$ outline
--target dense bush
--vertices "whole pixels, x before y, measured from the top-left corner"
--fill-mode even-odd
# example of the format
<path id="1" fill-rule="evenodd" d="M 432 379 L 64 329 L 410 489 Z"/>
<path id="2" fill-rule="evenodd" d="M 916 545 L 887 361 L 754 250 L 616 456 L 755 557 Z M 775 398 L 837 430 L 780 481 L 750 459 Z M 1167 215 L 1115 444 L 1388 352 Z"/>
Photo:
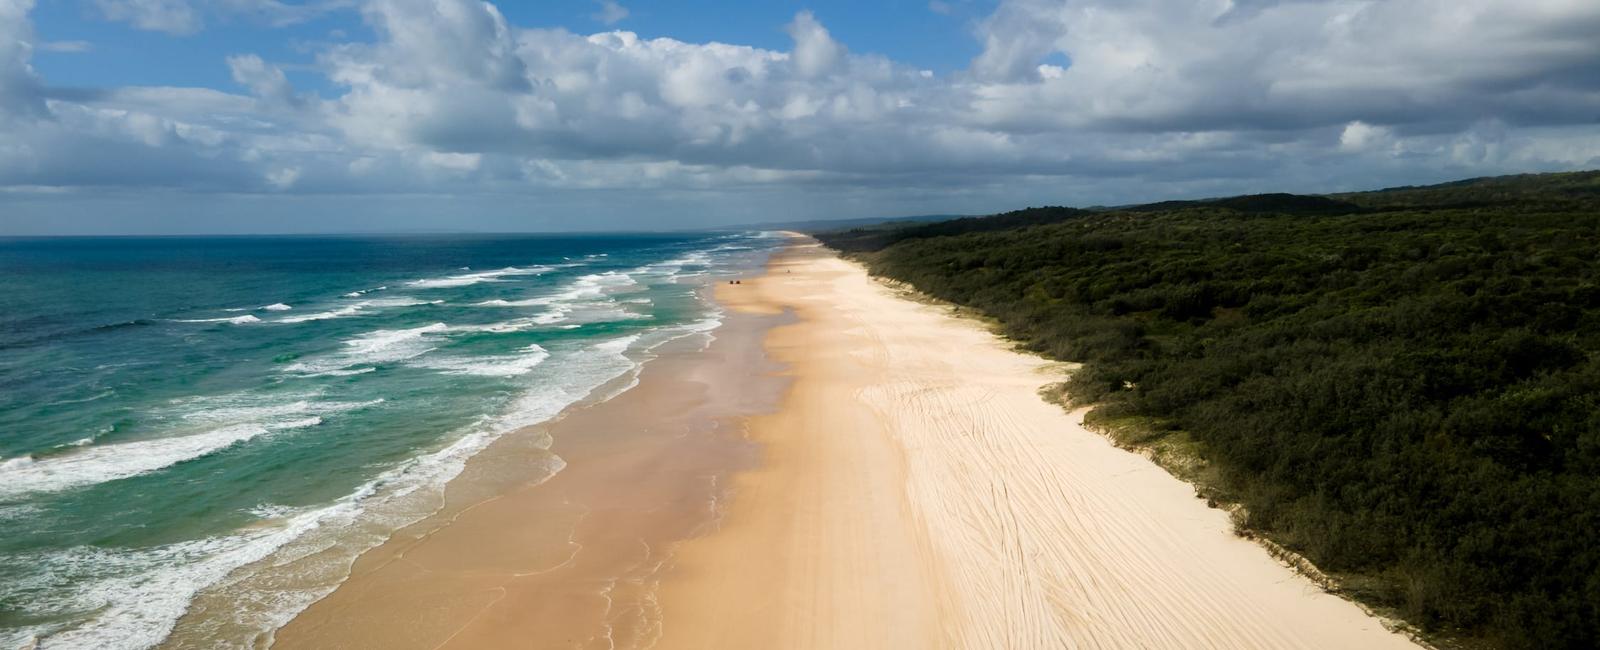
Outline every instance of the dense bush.
<path id="1" fill-rule="evenodd" d="M 1046 208 L 984 224 L 982 218 L 941 227 L 819 235 L 825 243 L 864 252 L 873 272 L 908 281 L 933 296 L 978 308 L 998 319 L 1008 334 L 1051 357 L 1086 363 L 1070 382 L 1072 395 L 1114 414 L 1147 417 L 1190 435 L 1223 478 L 1223 490 L 1249 508 L 1249 526 L 1304 554 L 1326 570 L 1376 579 L 1370 594 L 1425 629 L 1508 648 L 1600 648 L 1600 172 L 1470 180 L 1441 186 L 1324 197 L 1261 196 L 1091 212 Z"/>

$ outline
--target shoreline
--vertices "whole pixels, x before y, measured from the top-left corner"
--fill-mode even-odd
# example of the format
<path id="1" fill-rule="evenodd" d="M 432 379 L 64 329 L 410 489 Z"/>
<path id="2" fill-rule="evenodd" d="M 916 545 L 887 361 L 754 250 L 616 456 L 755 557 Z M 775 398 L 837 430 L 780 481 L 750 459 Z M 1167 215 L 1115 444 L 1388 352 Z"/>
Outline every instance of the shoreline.
<path id="1" fill-rule="evenodd" d="M 1225 514 L 1194 498 L 1193 487 L 1082 426 L 1082 414 L 1046 402 L 1037 389 L 1060 380 L 1060 364 L 1017 352 L 978 324 L 904 297 L 812 242 L 797 240 L 773 256 L 761 276 L 713 288 L 727 315 L 710 346 L 696 351 L 666 346 L 640 370 L 637 385 L 612 399 L 571 409 L 558 420 L 511 434 L 475 457 L 449 490 L 452 505 L 361 556 L 344 584 L 277 631 L 277 647 L 547 647 L 666 648 L 747 647 L 1416 647 L 1349 602 L 1326 593 L 1252 543 L 1233 535 Z M 545 435 L 568 467 L 543 483 L 517 484 L 518 444 Z"/>
<path id="2" fill-rule="evenodd" d="M 661 345 L 633 376 L 618 378 L 553 420 L 509 433 L 469 460 L 466 469 L 446 487 L 446 506 L 429 518 L 395 532 L 389 540 L 359 556 L 344 582 L 275 632 L 272 647 L 499 647 L 518 644 L 533 633 L 575 647 L 610 647 L 626 640 L 647 638 L 653 625 L 651 600 L 653 577 L 672 545 L 714 522 L 726 483 L 723 476 L 750 463 L 751 448 L 737 429 L 742 416 L 772 407 L 781 386 L 761 357 L 760 335 L 778 319 L 728 314 L 702 349 L 689 336 Z M 547 454 L 566 461 L 563 470 L 543 480 L 527 480 L 523 466 Z"/>

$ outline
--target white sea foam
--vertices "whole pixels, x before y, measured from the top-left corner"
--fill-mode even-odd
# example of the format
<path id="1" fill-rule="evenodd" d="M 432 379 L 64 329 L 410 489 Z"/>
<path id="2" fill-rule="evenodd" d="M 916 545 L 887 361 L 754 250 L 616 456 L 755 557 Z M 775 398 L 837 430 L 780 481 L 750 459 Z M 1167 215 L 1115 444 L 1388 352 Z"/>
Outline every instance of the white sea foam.
<path id="1" fill-rule="evenodd" d="M 435 510 L 444 483 L 459 474 L 467 459 L 507 431 L 547 420 L 586 395 L 606 399 L 636 383 L 638 362 L 663 341 L 715 328 L 715 318 L 608 340 L 579 349 L 551 346 L 531 382 L 536 384 L 498 415 L 452 433 L 453 443 L 398 464 L 331 505 L 298 509 L 263 503 L 250 511 L 262 521 L 233 534 L 145 549 L 76 548 L 13 558 L 24 563 L 52 567 L 41 574 L 52 584 L 0 586 L 0 595 L 50 592 L 54 612 L 74 614 L 69 628 L 53 630 L 47 622 L 17 633 L 41 635 L 45 647 L 148 647 L 164 639 L 182 614 L 194 607 L 206 608 L 201 631 L 185 627 L 184 639 L 205 638 L 215 647 L 239 647 L 257 643 L 341 582 L 355 555 L 383 541 L 389 533 Z M 333 356 L 344 362 L 361 353 L 383 356 L 424 349 L 408 363 L 433 362 L 423 357 L 442 324 L 408 330 L 380 330 L 352 340 Z M 313 426 L 314 407 L 302 412 L 281 412 L 269 418 L 278 426 Z M 554 322 L 594 305 L 561 304 L 541 315 Z M 352 363 L 329 371 L 372 372 L 372 367 Z M 269 408 L 271 404 L 240 404 L 238 408 Z M 547 472 L 559 471 L 561 462 L 554 458 Z M 317 405 L 316 397 L 290 398 Z M 536 356 L 531 348 L 516 357 Z M 0 632 L 0 646 L 11 638 Z"/>
<path id="2" fill-rule="evenodd" d="M 679 276 L 686 266 L 705 266 L 711 259 L 706 251 L 695 251 L 679 257 L 665 261 L 646 265 L 638 268 L 635 272 L 657 276 Z"/>
<path id="3" fill-rule="evenodd" d="M 586 324 L 619 322 L 646 319 L 650 316 L 626 310 L 616 303 L 604 302 L 594 302 L 556 306 L 532 317 L 524 317 L 482 325 L 463 325 L 450 327 L 451 331 L 470 332 L 509 333 L 525 331 L 561 324 L 560 329 L 572 329 Z"/>
<path id="4" fill-rule="evenodd" d="M 387 308 L 413 306 L 428 304 L 442 304 L 444 300 L 423 300 L 412 297 L 397 297 L 393 298 L 376 298 L 364 301 L 358 304 L 364 308 L 368 307 L 375 308 Z"/>
<path id="5" fill-rule="evenodd" d="M 177 322 L 196 323 L 218 323 L 225 322 L 235 324 L 245 324 L 262 322 L 259 318 L 253 315 L 240 315 L 242 316 L 201 319 L 173 319 Z"/>
<path id="6" fill-rule="evenodd" d="M 346 376 L 351 376 L 375 372 L 377 367 L 362 367 L 346 369 L 334 369 L 307 373 L 307 376 L 333 376 L 337 377 Z"/>
<path id="7" fill-rule="evenodd" d="M 612 293 L 618 293 L 631 288 L 639 286 L 636 280 L 629 274 L 616 271 L 609 271 L 601 273 L 580 276 L 567 291 L 557 295 L 560 299 L 569 300 L 600 297 Z"/>
<path id="8" fill-rule="evenodd" d="M 86 623 L 55 631 L 43 624 L 18 633 L 41 635 L 44 647 L 123 648 L 151 648 L 164 640 L 200 590 L 222 580 L 239 567 L 263 559 L 307 533 L 324 526 L 339 526 L 360 514 L 359 496 L 353 495 L 328 506 L 284 517 L 276 526 L 251 528 L 237 534 L 205 538 L 148 548 L 118 549 L 85 546 L 15 557 L 47 569 L 36 575 L 50 584 L 15 585 L 11 588 L 33 592 L 48 589 L 54 596 L 51 606 L 60 612 L 94 612 Z"/>
<path id="9" fill-rule="evenodd" d="M 171 408 L 187 411 L 173 417 L 153 416 L 158 421 L 172 420 L 179 434 L 166 437 L 98 445 L 91 439 L 80 440 L 62 453 L 39 458 L 24 456 L 0 463 L 0 501 L 34 493 L 61 491 L 151 473 L 178 463 L 202 457 L 271 432 L 317 426 L 323 422 L 322 415 L 364 408 L 382 402 L 313 402 L 305 400 L 276 404 L 242 405 L 239 397 L 223 397 L 175 401 Z M 201 431 L 187 434 L 184 429 Z"/>
<path id="10" fill-rule="evenodd" d="M 310 410 L 311 401 L 304 399 L 283 403 L 261 403 L 265 400 L 243 399 L 237 396 L 222 396 L 184 399 L 172 401 L 173 408 L 186 410 L 177 416 L 186 421 L 205 423 L 255 421 L 301 414 Z"/>
<path id="11" fill-rule="evenodd" d="M 393 330 L 376 330 L 344 342 L 347 347 L 346 353 L 352 357 L 358 357 L 368 361 L 378 362 L 400 360 L 412 357 L 422 353 L 425 346 L 417 344 L 428 334 L 446 331 L 448 327 L 443 323 L 435 323 L 415 328 Z"/>
<path id="12" fill-rule="evenodd" d="M 520 318 L 495 323 L 476 325 L 463 325 L 451 326 L 450 331 L 457 332 L 467 332 L 508 333 L 522 331 L 533 327 L 537 325 L 532 318 Z"/>
<path id="13" fill-rule="evenodd" d="M 640 339 L 641 334 L 634 334 L 597 343 L 592 346 L 594 350 L 615 355 L 620 355 L 625 352 L 628 348 Z"/>
<path id="14" fill-rule="evenodd" d="M 506 276 L 533 275 L 539 275 L 554 270 L 552 266 L 540 266 L 522 268 L 516 267 L 508 267 L 498 270 L 449 276 L 441 278 L 434 278 L 414 280 L 407 283 L 408 286 L 427 289 L 434 288 L 450 288 L 468 286 L 484 282 L 495 282 Z M 466 266 L 460 270 L 469 270 Z"/>
<path id="15" fill-rule="evenodd" d="M 474 306 L 493 307 L 519 307 L 540 306 L 550 304 L 553 299 L 549 297 L 518 300 L 493 299 L 471 304 Z"/>
<path id="16" fill-rule="evenodd" d="M 204 456 L 232 445 L 268 433 L 267 427 L 252 423 L 233 425 L 198 434 L 89 447 L 82 450 L 14 466 L 9 462 L 0 469 L 0 501 L 31 493 L 57 491 L 135 476 L 158 470 L 180 462 Z"/>
<path id="17" fill-rule="evenodd" d="M 639 338 L 636 334 L 553 356 L 549 362 L 560 366 L 547 375 L 550 379 L 520 396 L 506 412 L 469 427 L 443 448 L 400 463 L 330 505 L 299 511 L 261 505 L 253 512 L 274 525 L 247 528 L 241 533 L 138 550 L 109 550 L 85 546 L 17 559 L 51 567 L 47 574 L 61 581 L 61 611 L 94 612 L 89 620 L 68 629 L 32 628 L 49 644 L 69 647 L 152 646 L 164 639 L 198 596 L 229 604 L 216 610 L 204 633 L 211 646 L 248 646 L 336 587 L 356 555 L 382 542 L 391 532 L 435 511 L 443 485 L 459 474 L 468 459 L 506 432 L 548 420 L 600 387 L 635 371 L 637 364 L 624 353 Z M 314 586 L 288 590 L 275 572 L 292 566 L 296 577 L 293 583 Z M 564 463 L 553 457 L 543 473 L 547 476 L 558 472 Z M 259 562 L 265 569 L 245 573 L 235 569 Z"/>
<path id="18" fill-rule="evenodd" d="M 267 503 L 262 503 L 248 510 L 249 514 L 261 519 L 281 519 L 294 513 L 296 509 L 290 506 Z"/>
<path id="19" fill-rule="evenodd" d="M 627 273 L 615 271 L 609 271 L 601 273 L 589 274 L 578 277 L 554 294 L 532 298 L 516 300 L 494 299 L 473 303 L 474 306 L 493 307 L 519 307 L 542 306 L 575 301 L 602 298 L 610 294 L 623 292 L 639 286 L 637 281 Z"/>
<path id="20" fill-rule="evenodd" d="M 478 357 L 457 357 L 427 358 L 411 365 L 440 371 L 446 374 L 506 377 L 526 374 L 544 362 L 550 355 L 543 347 L 533 344 L 523 349 L 522 354 Z"/>
<path id="21" fill-rule="evenodd" d="M 260 309 L 268 311 L 285 311 L 293 309 L 290 305 L 283 303 L 275 303 L 261 307 Z"/>
<path id="22" fill-rule="evenodd" d="M 355 304 L 326 311 L 287 317 L 276 320 L 275 322 L 289 324 L 348 317 L 359 313 L 363 305 Z"/>
<path id="23" fill-rule="evenodd" d="M 495 299 L 474 304 L 478 307 L 520 307 L 543 306 L 550 307 L 544 312 L 532 317 L 519 318 L 488 325 L 462 326 L 462 330 L 500 333 L 521 331 L 561 323 L 580 325 L 588 323 L 613 322 L 639 319 L 648 317 L 620 307 L 621 303 L 636 304 L 649 304 L 648 298 L 617 301 L 611 294 L 631 292 L 641 286 L 630 274 L 616 271 L 608 271 L 578 277 L 553 294 L 529 299 L 513 300 Z"/>
<path id="24" fill-rule="evenodd" d="M 563 321 L 567 319 L 568 310 L 558 308 L 540 314 L 535 316 L 530 319 L 534 324 L 541 325 L 546 325 Z"/>
<path id="25" fill-rule="evenodd" d="M 369 293 L 388 290 L 388 286 L 380 286 L 374 288 L 350 292 L 342 295 L 343 297 L 350 298 L 356 298 Z"/>
<path id="26" fill-rule="evenodd" d="M 290 316 L 278 319 L 273 322 L 289 324 L 349 317 L 356 316 L 368 310 L 413 306 L 428 304 L 442 304 L 442 300 L 427 301 L 411 297 L 396 297 L 392 298 L 373 298 L 337 307 L 324 311 L 300 315 Z"/>
<path id="27" fill-rule="evenodd" d="M 441 333 L 451 329 L 442 322 L 416 328 L 393 330 L 376 330 L 345 341 L 343 350 L 325 357 L 309 359 L 287 366 L 287 371 L 311 375 L 358 374 L 372 371 L 369 365 L 398 362 L 425 354 L 435 349 L 434 341 L 427 335 Z M 353 366 L 369 366 L 358 370 Z"/>
<path id="28" fill-rule="evenodd" d="M 459 276 L 435 279 L 429 279 L 417 280 L 409 282 L 408 286 L 425 289 L 432 288 L 449 288 L 473 285 L 481 282 L 488 281 L 488 278 L 468 275 L 470 276 Z"/>
<path id="29" fill-rule="evenodd" d="M 288 429 L 295 429 L 313 427 L 321 425 L 324 421 L 322 417 L 318 416 L 309 416 L 311 417 L 302 418 L 272 425 L 268 428 L 273 430 Z"/>

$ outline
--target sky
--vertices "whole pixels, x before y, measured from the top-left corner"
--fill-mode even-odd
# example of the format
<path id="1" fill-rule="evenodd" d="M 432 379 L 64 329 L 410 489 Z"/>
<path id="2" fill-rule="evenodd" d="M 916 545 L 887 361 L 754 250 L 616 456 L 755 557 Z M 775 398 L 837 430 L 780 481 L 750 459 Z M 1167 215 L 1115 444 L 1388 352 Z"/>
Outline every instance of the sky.
<path id="1" fill-rule="evenodd" d="M 1593 0 L 939 0 L 714 2 L 710 0 L 554 0 L 496 3 L 466 0 L 0 0 L 0 235 L 75 234 L 653 230 L 812 219 L 993 212 L 1038 205 L 1110 205 L 1270 191 L 1336 192 L 1501 174 L 1600 168 L 1600 3 Z"/>

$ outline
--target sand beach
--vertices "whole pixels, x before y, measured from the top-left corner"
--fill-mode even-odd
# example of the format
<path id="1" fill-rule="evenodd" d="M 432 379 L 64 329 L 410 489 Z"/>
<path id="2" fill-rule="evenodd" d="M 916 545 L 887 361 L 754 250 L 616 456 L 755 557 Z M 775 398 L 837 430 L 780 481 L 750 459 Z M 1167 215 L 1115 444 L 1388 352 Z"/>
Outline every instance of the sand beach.
<path id="1" fill-rule="evenodd" d="M 516 483 L 517 435 L 476 456 L 445 509 L 359 559 L 349 580 L 277 633 L 276 647 L 790 648 L 1404 648 L 1413 642 L 1271 558 L 1262 547 L 1233 535 L 1227 516 L 1195 498 L 1193 488 L 1081 426 L 1082 412 L 1069 412 L 1040 398 L 1039 388 L 1060 381 L 1064 367 L 1021 352 L 950 308 L 908 298 L 807 239 L 797 238 L 759 276 L 716 286 L 716 297 L 731 313 L 707 350 L 667 351 L 646 366 L 636 387 L 609 401 L 578 406 L 561 419 L 526 435 L 550 435 L 567 468 L 543 484 Z"/>

